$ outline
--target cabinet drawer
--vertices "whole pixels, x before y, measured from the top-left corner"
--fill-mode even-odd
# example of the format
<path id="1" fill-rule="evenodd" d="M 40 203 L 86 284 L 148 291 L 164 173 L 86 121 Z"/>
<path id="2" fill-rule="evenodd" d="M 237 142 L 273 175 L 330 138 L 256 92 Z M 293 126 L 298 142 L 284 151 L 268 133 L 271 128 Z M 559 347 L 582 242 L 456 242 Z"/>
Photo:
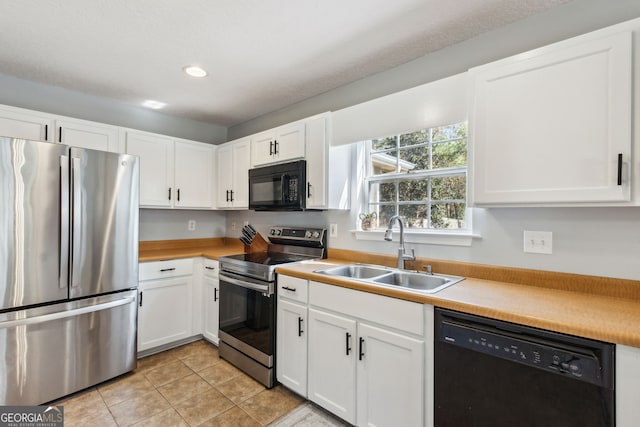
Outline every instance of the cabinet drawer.
<path id="1" fill-rule="evenodd" d="M 318 282 L 309 281 L 309 304 L 315 306 L 341 313 L 357 318 L 418 335 L 424 336 L 424 305 L 422 304 L 340 287 Z"/>
<path id="2" fill-rule="evenodd" d="M 278 275 L 277 282 L 277 296 L 286 298 L 306 304 L 308 300 L 308 280 L 282 275 Z"/>
<path id="3" fill-rule="evenodd" d="M 193 259 L 189 258 L 190 259 L 177 259 L 173 260 L 157 261 L 142 263 L 139 266 L 139 279 L 140 281 L 188 275 L 193 275 Z"/>
<path id="4" fill-rule="evenodd" d="M 217 260 L 207 259 L 209 258 L 204 258 L 203 267 L 204 276 L 214 278 L 218 278 L 219 270 L 219 263 Z"/>

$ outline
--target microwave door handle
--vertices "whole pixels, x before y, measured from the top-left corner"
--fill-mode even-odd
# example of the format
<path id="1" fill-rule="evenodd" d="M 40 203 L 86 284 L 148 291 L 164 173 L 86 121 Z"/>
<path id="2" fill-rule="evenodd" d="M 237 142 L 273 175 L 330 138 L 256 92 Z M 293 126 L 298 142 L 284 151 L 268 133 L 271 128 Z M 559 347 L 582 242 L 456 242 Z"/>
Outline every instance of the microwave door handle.
<path id="1" fill-rule="evenodd" d="M 282 203 L 286 203 L 286 192 L 284 184 L 287 180 L 287 174 L 284 174 L 280 175 L 280 196 L 282 199 Z"/>

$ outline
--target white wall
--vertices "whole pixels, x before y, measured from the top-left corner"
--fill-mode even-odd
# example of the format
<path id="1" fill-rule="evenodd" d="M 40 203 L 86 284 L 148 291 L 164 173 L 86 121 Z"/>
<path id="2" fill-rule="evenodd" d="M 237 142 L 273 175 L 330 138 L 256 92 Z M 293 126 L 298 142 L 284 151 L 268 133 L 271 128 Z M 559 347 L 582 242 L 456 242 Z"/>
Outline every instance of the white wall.
<path id="1" fill-rule="evenodd" d="M 210 143 L 220 143 L 226 141 L 227 129 L 222 126 L 169 116 L 156 111 L 74 91 L 0 74 L 0 104 L 9 105 L 44 112 L 137 129 L 175 137 Z"/>
<path id="2" fill-rule="evenodd" d="M 418 256 L 494 265 L 517 267 L 640 280 L 640 270 L 637 266 L 640 255 L 640 208 L 517 208 L 473 209 L 474 233 L 481 235 L 470 247 L 412 244 Z M 424 57 L 404 65 L 337 89 L 229 129 L 229 137 L 233 139 L 328 110 L 336 111 L 362 102 L 459 73 L 471 67 L 640 16 L 640 1 L 627 1 L 575 0 L 550 11 L 510 25 Z M 329 239 L 329 247 L 357 250 L 393 255 L 397 254 L 397 242 L 356 240 L 351 230 L 356 228 L 359 201 L 354 201 L 351 212 L 262 213 L 258 212 L 229 212 L 226 219 L 228 236 L 238 236 L 244 221 L 250 221 L 263 235 L 271 225 L 302 225 L 327 227 L 331 223 L 338 223 L 339 237 Z M 553 231 L 553 254 L 549 255 L 523 253 L 523 230 Z"/>
<path id="3" fill-rule="evenodd" d="M 179 210 L 145 209 L 140 209 L 140 224 L 139 241 L 158 240 L 186 239 L 219 237 L 225 237 L 226 232 L 225 230 L 226 212 L 216 211 Z M 190 232 L 187 227 L 189 220 L 196 220 L 196 230 Z"/>
<path id="4" fill-rule="evenodd" d="M 470 68 L 515 54 L 640 16 L 640 0 L 574 0 L 568 3 L 531 17 L 511 24 L 425 56 L 405 64 L 346 85 L 244 123 L 233 126 L 228 129 L 229 141 L 277 126 L 327 111 L 335 111 L 373 99 L 466 71 Z"/>

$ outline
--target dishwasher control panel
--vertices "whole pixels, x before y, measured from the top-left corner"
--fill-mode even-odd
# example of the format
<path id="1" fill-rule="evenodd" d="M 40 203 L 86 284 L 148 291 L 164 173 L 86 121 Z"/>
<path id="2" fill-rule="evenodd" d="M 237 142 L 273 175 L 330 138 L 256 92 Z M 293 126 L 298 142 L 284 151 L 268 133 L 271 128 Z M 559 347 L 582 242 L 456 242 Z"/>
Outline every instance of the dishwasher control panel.
<path id="1" fill-rule="evenodd" d="M 505 322 L 506 328 L 500 328 L 500 322 L 492 319 L 487 324 L 469 322 L 464 319 L 443 317 L 436 324 L 436 339 L 442 342 L 522 364 L 533 366 L 548 371 L 567 376 L 586 382 L 601 386 L 608 386 L 613 382 L 609 378 L 603 377 L 597 350 L 587 347 L 577 346 L 572 343 L 564 342 L 544 336 L 544 332 L 532 328 L 517 326 L 516 328 Z"/>

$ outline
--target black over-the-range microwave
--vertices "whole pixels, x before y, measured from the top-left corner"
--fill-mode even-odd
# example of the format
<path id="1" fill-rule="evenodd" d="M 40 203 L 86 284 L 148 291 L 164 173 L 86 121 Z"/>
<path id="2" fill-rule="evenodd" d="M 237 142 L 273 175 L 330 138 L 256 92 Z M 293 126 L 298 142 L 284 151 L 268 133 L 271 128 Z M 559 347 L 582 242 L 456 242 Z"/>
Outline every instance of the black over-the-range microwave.
<path id="1" fill-rule="evenodd" d="M 292 162 L 256 168 L 249 170 L 249 208 L 258 211 L 300 211 L 305 209 L 306 193 L 306 160 Z"/>

